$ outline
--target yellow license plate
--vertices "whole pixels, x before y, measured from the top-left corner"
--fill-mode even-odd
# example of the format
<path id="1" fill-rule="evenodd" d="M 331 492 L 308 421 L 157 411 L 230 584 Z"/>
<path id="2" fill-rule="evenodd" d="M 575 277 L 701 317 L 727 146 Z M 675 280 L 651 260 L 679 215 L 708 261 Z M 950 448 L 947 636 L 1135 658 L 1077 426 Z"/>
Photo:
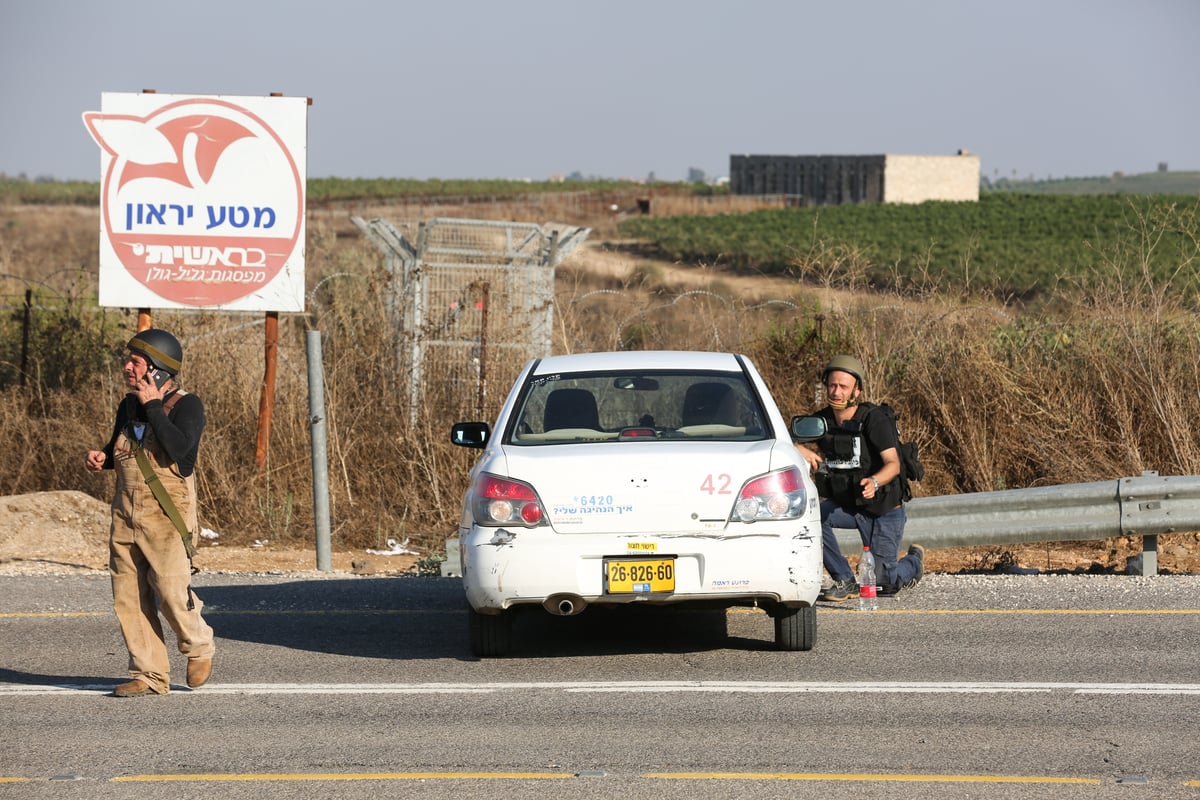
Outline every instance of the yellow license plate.
<path id="1" fill-rule="evenodd" d="M 674 558 L 664 559 L 608 560 L 604 562 L 606 581 L 606 591 L 610 594 L 673 592 L 675 587 Z"/>

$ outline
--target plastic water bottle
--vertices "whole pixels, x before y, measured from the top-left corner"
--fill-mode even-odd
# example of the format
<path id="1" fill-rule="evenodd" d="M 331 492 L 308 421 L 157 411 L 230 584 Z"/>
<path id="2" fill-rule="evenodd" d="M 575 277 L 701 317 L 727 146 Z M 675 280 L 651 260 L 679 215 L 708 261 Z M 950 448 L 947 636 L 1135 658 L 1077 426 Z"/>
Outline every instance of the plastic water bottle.
<path id="1" fill-rule="evenodd" d="M 858 566 L 859 600 L 859 609 L 863 611 L 873 611 L 878 609 L 876 578 L 874 559 L 869 546 L 864 546 L 863 553 Z"/>

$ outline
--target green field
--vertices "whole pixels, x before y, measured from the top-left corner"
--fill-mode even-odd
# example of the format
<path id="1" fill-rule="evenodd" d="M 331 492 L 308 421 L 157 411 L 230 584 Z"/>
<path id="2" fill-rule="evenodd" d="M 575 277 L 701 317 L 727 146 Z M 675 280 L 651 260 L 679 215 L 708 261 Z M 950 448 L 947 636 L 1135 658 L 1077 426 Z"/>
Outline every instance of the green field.
<path id="1" fill-rule="evenodd" d="M 1029 298 L 1068 284 L 1087 284 L 1146 269 L 1155 280 L 1194 284 L 1194 267 L 1181 275 L 1180 268 L 1196 257 L 1196 218 L 1200 197 L 1177 195 L 1024 195 L 988 192 L 977 202 L 929 202 L 912 205 L 851 205 L 761 211 L 747 214 L 706 217 L 634 218 L 621 224 L 621 235 L 650 242 L 665 258 L 686 263 L 715 265 L 770 274 L 793 274 L 850 288 L 885 287 L 901 290 L 980 291 L 999 296 Z"/>

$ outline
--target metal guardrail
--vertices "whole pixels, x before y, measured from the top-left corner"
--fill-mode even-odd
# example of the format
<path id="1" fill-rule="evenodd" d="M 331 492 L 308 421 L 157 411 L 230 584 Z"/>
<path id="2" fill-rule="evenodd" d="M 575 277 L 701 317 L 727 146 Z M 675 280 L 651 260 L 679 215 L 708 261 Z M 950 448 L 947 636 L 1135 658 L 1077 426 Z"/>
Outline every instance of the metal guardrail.
<path id="1" fill-rule="evenodd" d="M 906 541 L 919 543 L 931 548 L 1003 545 L 1036 542 L 1100 540 L 1112 537 L 1136 535 L 1143 536 L 1142 575 L 1157 574 L 1157 534 L 1200 530 L 1200 476 L 1161 476 L 1149 471 L 1141 476 L 1110 481 L 943 496 L 914 498 L 907 505 Z M 834 529 L 840 549 L 847 554 L 861 552 L 862 542 L 854 529 Z"/>

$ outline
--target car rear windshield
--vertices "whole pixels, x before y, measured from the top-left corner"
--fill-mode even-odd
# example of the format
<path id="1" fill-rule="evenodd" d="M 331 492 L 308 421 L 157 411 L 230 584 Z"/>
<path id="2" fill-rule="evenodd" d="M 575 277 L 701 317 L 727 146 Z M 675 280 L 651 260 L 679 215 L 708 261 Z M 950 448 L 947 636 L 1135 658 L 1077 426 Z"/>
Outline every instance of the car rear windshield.
<path id="1" fill-rule="evenodd" d="M 747 441 L 766 439 L 768 432 L 761 403 L 744 376 L 739 373 L 687 373 L 658 371 L 567 374 L 532 377 L 508 432 L 508 442 L 515 445 L 538 445 L 601 441 L 640 441 L 693 439 Z"/>

